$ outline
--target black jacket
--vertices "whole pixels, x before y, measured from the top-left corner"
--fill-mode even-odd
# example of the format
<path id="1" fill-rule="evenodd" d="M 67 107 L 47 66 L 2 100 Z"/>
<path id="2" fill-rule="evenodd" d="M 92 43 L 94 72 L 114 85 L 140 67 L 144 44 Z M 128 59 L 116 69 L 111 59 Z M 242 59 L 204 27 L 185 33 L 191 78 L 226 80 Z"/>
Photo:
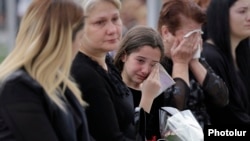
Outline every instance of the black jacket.
<path id="1" fill-rule="evenodd" d="M 63 99 L 65 105 L 65 111 L 61 110 L 44 92 L 43 88 L 33 79 L 28 75 L 26 71 L 22 70 L 18 70 L 9 76 L 6 81 L 2 82 L 0 89 L 0 140 L 3 141 L 68 141 L 90 141 L 90 137 L 88 131 L 86 118 L 84 109 L 79 103 L 73 94 L 68 90 L 67 90 Z"/>
<path id="2" fill-rule="evenodd" d="M 218 109 L 214 109 L 212 112 L 213 116 L 212 119 L 215 124 L 233 124 L 246 125 L 250 125 L 250 106 L 249 101 L 250 103 L 249 97 L 250 91 L 248 91 L 249 84 L 243 80 L 248 78 L 247 77 L 243 75 L 241 71 L 239 69 L 238 71 L 234 70 L 234 69 L 225 55 L 225 53 L 219 49 L 220 48 L 216 46 L 208 43 L 204 43 L 203 46 L 203 50 L 202 54 L 213 69 L 225 82 L 227 84 L 229 91 L 229 104 L 225 107 Z"/>
<path id="3" fill-rule="evenodd" d="M 119 73 L 112 63 L 112 59 L 107 56 L 106 61 L 107 66 L 108 64 L 108 71 L 106 71 L 94 61 L 83 53 L 78 53 L 73 63 L 71 72 L 76 81 L 79 85 L 83 94 L 83 98 L 88 102 L 89 106 L 86 110 L 86 114 L 88 119 L 90 134 L 98 141 L 136 141 L 137 130 L 135 120 L 135 115 L 133 103 L 133 99 L 132 94 L 123 82 Z"/>

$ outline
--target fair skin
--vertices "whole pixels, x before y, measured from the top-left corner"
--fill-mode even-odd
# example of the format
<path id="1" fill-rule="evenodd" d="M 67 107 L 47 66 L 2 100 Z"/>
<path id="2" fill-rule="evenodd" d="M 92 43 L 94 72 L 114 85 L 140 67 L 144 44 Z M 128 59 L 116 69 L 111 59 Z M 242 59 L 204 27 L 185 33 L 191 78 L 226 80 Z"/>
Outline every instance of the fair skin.
<path id="1" fill-rule="evenodd" d="M 150 46 L 146 45 L 141 47 L 136 51 L 128 55 L 125 54 L 122 59 L 123 63 L 124 61 L 124 66 L 122 72 L 122 76 L 123 80 L 127 86 L 132 88 L 134 89 L 141 90 L 142 94 L 142 97 L 139 106 L 144 108 L 145 111 L 149 113 L 154 99 L 157 95 L 160 89 L 159 74 L 159 68 L 158 64 L 160 60 L 161 54 L 160 49 L 158 48 L 153 48 Z"/>
<path id="2" fill-rule="evenodd" d="M 84 32 L 83 36 L 82 45 L 79 50 L 81 52 L 87 55 L 92 59 L 98 63 L 104 70 L 108 71 L 108 68 L 106 62 L 105 63 L 106 54 L 110 51 L 116 50 L 118 47 L 121 39 L 122 33 L 122 24 L 120 16 L 119 10 L 116 6 L 111 3 L 107 1 L 98 1 L 92 9 L 86 14 L 85 23 L 83 31 Z M 152 97 L 143 96 L 141 100 L 140 107 L 142 107 L 146 112 L 150 112 Z M 157 73 L 152 73 L 151 77 L 155 77 Z"/>
<path id="3" fill-rule="evenodd" d="M 250 1 L 248 0 L 239 0 L 234 3 L 234 4 L 230 9 L 229 13 L 230 15 L 229 21 L 230 23 L 230 34 L 232 49 L 233 56 L 235 59 L 235 53 L 236 47 L 239 43 L 242 40 L 250 36 Z"/>
<path id="4" fill-rule="evenodd" d="M 128 55 L 124 55 L 122 59 L 123 59 L 124 65 L 122 73 L 122 76 L 123 80 L 126 84 L 128 86 L 135 89 L 140 90 L 140 85 L 149 75 L 153 68 L 156 63 L 159 63 L 161 54 L 159 48 L 153 48 L 150 46 L 146 46 L 148 45 L 141 47 L 138 51 L 132 52 L 132 53 Z"/>
<path id="5" fill-rule="evenodd" d="M 248 0 L 237 0 L 231 7 L 229 13 L 229 19 L 230 31 L 230 35 L 232 54 L 233 58 L 235 63 L 234 62 L 236 69 L 237 67 L 236 58 L 235 51 L 236 53 L 236 48 L 240 42 L 242 40 L 250 36 L 250 1 Z M 213 41 L 209 40 L 207 42 L 211 44 L 214 44 Z"/>
<path id="6" fill-rule="evenodd" d="M 105 57 L 107 52 L 115 50 L 118 46 L 120 42 L 122 30 L 122 23 L 120 18 L 119 9 L 116 8 L 112 3 L 105 1 L 99 1 L 93 8 L 86 16 L 84 28 L 84 33 L 82 43 L 83 43 L 81 47 L 80 46 L 80 51 L 86 54 L 99 63 L 99 65 L 103 67 L 107 71 L 107 67 L 105 61 Z"/>
<path id="7" fill-rule="evenodd" d="M 184 35 L 193 30 L 197 29 L 201 29 L 202 25 L 197 23 L 194 21 L 183 16 L 181 16 L 182 22 L 182 23 L 186 23 L 180 27 L 175 33 L 175 35 L 169 32 L 168 28 L 165 26 L 162 27 L 162 34 L 167 57 L 171 58 L 173 62 L 173 66 L 172 77 L 175 78 L 182 78 L 189 86 L 189 67 L 191 71 L 192 71 L 196 78 L 198 82 L 202 85 L 206 75 L 207 71 L 199 61 L 198 59 L 193 59 L 194 52 L 198 49 L 198 45 L 201 44 L 201 34 L 199 33 L 195 33 L 190 36 L 184 39 Z"/>

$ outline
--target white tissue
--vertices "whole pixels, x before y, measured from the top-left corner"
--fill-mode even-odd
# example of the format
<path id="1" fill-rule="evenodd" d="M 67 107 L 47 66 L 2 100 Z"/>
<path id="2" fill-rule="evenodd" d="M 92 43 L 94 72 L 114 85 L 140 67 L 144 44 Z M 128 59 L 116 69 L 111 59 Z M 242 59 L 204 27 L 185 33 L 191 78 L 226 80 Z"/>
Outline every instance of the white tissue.
<path id="1" fill-rule="evenodd" d="M 184 38 L 186 38 L 190 36 L 194 33 L 198 33 L 203 34 L 203 31 L 200 29 L 196 29 L 194 30 L 193 30 L 184 35 Z M 201 45 L 199 44 L 196 52 L 195 53 L 193 57 L 194 59 L 199 58 L 200 58 L 201 50 Z"/>

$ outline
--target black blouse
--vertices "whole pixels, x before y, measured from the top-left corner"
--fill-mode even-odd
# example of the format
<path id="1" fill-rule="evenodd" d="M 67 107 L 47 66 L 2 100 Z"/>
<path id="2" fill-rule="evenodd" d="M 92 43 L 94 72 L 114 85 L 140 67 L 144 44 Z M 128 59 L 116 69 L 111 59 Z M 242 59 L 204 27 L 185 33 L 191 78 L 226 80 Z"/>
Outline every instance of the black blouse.
<path id="1" fill-rule="evenodd" d="M 41 86 L 33 79 L 23 70 L 19 70 L 10 75 L 6 81 L 0 85 L 0 140 L 3 141 L 47 141 L 90 141 L 91 139 L 88 131 L 87 122 L 84 109 L 77 100 L 70 90 L 66 90 L 64 99 L 62 97 L 62 103 L 65 109 L 63 110 L 58 107 L 45 93 Z"/>
<path id="2" fill-rule="evenodd" d="M 136 140 L 137 134 L 139 130 L 137 130 L 135 120 L 135 115 L 132 95 L 130 91 L 123 82 L 120 75 L 112 63 L 112 58 L 107 55 L 106 62 L 108 67 L 108 71 L 106 71 L 96 62 L 86 55 L 79 52 L 75 58 L 72 67 L 71 71 L 72 75 L 76 81 L 79 85 L 81 90 L 83 93 L 83 99 L 88 102 L 89 106 L 86 110 L 87 117 L 91 135 L 98 141 L 104 141 L 102 140 L 113 141 L 132 141 Z"/>
<path id="3" fill-rule="evenodd" d="M 217 109 L 213 109 L 211 112 L 213 116 L 212 121 L 216 124 L 245 124 L 249 125 L 250 123 L 250 113 L 249 94 L 250 92 L 247 91 L 247 85 L 249 84 L 244 83 L 244 79 L 245 79 L 240 70 L 236 71 L 236 69 L 231 65 L 230 64 L 227 58 L 221 50 L 217 47 L 213 45 L 208 43 L 204 43 L 203 46 L 203 50 L 202 54 L 206 59 L 215 72 L 217 74 L 223 79 L 228 87 L 229 91 L 229 104 L 225 107 Z M 231 70 L 235 69 L 235 71 Z"/>
<path id="4" fill-rule="evenodd" d="M 187 97 L 190 91 L 187 84 L 186 85 L 185 81 L 179 78 L 175 78 L 174 81 L 175 79 L 176 84 L 171 87 L 165 91 L 157 97 L 154 100 L 149 114 L 146 114 L 146 137 L 148 140 L 152 140 L 153 138 L 157 139 L 161 139 L 161 136 L 159 124 L 159 109 L 162 107 L 167 106 L 171 106 L 179 108 L 179 110 L 182 110 L 186 108 Z M 130 89 L 133 94 L 134 101 L 134 105 L 135 107 L 139 106 L 139 105 L 141 98 L 141 91 L 130 88 Z"/>
<path id="5" fill-rule="evenodd" d="M 211 123 L 210 119 L 211 113 L 209 112 L 214 110 L 212 109 L 215 109 L 223 107 L 228 104 L 228 90 L 226 85 L 222 79 L 217 75 L 214 72 L 210 66 L 209 66 L 204 58 L 200 58 L 199 60 L 204 67 L 206 68 L 207 72 L 205 79 L 202 87 L 195 78 L 191 71 L 189 73 L 190 87 L 190 91 L 187 97 L 187 106 L 184 108 L 191 110 L 197 120 L 203 129 L 205 125 L 210 125 Z M 173 64 L 171 60 L 167 58 L 164 59 L 163 65 L 170 75 L 171 73 L 172 75 L 172 70 Z M 175 95 L 181 95 L 179 91 L 173 90 L 175 91 Z"/>

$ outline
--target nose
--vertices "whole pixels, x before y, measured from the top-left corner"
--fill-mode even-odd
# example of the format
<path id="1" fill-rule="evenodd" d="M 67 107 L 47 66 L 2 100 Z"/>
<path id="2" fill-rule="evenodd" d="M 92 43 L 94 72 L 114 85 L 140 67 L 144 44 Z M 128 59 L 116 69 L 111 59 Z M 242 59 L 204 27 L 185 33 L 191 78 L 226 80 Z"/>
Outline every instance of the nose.
<path id="1" fill-rule="evenodd" d="M 146 76 L 151 72 L 152 67 L 148 64 L 144 64 L 141 70 L 141 71 L 145 77 Z"/>
<path id="2" fill-rule="evenodd" d="M 250 21 L 250 10 L 248 10 L 246 18 L 247 21 Z"/>
<path id="3" fill-rule="evenodd" d="M 107 34 L 114 34 L 115 33 L 117 29 L 116 25 L 112 22 L 110 21 L 107 25 Z"/>

